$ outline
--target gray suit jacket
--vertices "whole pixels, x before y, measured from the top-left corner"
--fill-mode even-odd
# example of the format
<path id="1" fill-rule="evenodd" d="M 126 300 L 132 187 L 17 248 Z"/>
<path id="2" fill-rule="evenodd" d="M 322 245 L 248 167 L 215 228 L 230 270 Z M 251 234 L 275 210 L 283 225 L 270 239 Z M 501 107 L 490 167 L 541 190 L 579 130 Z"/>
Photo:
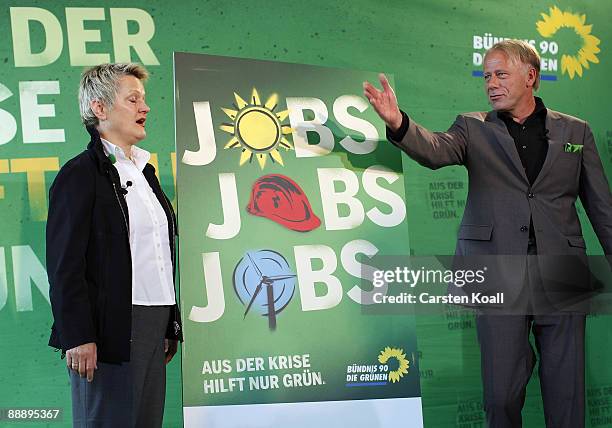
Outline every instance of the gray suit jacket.
<path id="1" fill-rule="evenodd" d="M 549 143 L 547 155 L 541 171 L 533 184 L 529 183 L 513 140 L 496 111 L 460 114 L 447 132 L 431 132 L 411 120 L 407 132 L 401 141 L 391 141 L 421 165 L 434 169 L 449 165 L 463 165 L 467 168 L 469 179 L 468 195 L 464 214 L 458 233 L 456 255 L 463 256 L 485 255 L 527 255 L 530 218 L 533 222 L 539 255 L 570 255 L 585 257 L 585 243 L 575 205 L 576 199 L 580 198 L 606 255 L 612 254 L 612 194 L 590 129 L 586 121 L 548 109 L 546 120 Z M 516 282 L 525 279 L 525 257 L 514 257 L 519 263 L 505 270 L 504 276 Z M 566 152 L 563 147 L 568 143 L 582 146 L 582 151 Z"/>

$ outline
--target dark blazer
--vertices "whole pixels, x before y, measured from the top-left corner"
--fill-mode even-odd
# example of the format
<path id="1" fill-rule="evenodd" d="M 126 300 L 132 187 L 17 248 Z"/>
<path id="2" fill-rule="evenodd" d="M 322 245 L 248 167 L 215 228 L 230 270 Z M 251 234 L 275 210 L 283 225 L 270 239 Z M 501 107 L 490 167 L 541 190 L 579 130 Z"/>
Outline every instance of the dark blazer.
<path id="1" fill-rule="evenodd" d="M 93 342 L 97 344 L 98 360 L 112 363 L 130 360 L 132 292 L 132 279 L 128 209 L 122 189 L 118 172 L 109 159 L 105 156 L 99 134 L 94 128 L 87 128 L 92 138 L 86 150 L 66 163 L 60 170 L 50 189 L 48 217 L 46 235 L 47 268 L 50 286 L 50 297 L 54 320 L 48 345 L 65 351 L 85 343 Z M 175 268 L 175 250 L 176 224 L 174 212 L 155 175 L 155 168 L 148 163 L 142 171 L 164 210 L 167 217 L 173 266 Z M 182 341 L 182 330 L 178 306 L 173 305 L 165 337 Z"/>
<path id="2" fill-rule="evenodd" d="M 456 255 L 462 256 L 495 255 L 527 255 L 530 219 L 533 223 L 539 256 L 577 256 L 585 260 L 585 245 L 575 203 L 580 198 L 605 254 L 612 254 L 612 194 L 590 129 L 586 121 L 548 109 L 546 120 L 548 135 L 548 152 L 542 168 L 535 182 L 531 186 L 522 166 L 515 144 L 506 127 L 495 111 L 460 114 L 447 132 L 431 132 L 411 120 L 407 132 L 400 141 L 391 141 L 419 163 L 433 170 L 448 165 L 462 165 L 467 168 L 469 179 L 467 200 L 464 215 L 459 228 Z M 523 281 L 525 273 L 525 257 L 513 257 L 500 276 L 517 284 Z M 582 146 L 580 151 L 563 150 L 567 143 Z M 519 293 L 520 287 L 507 290 L 512 298 L 513 291 Z"/>

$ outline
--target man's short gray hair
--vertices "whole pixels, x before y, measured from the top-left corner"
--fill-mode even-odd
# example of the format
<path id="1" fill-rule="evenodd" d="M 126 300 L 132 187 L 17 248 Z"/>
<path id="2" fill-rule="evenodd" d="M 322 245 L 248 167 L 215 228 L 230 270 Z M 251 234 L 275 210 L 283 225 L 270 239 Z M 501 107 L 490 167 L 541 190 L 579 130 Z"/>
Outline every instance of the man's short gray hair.
<path id="1" fill-rule="evenodd" d="M 525 65 L 536 70 L 536 79 L 532 88 L 536 90 L 539 88 L 540 80 L 540 57 L 536 49 L 531 45 L 525 41 L 514 39 L 508 39 L 494 44 L 486 53 L 484 58 L 486 59 L 487 55 L 493 51 L 502 52 L 506 55 L 511 62 Z"/>
<path id="2" fill-rule="evenodd" d="M 148 72 L 143 66 L 135 63 L 108 63 L 95 66 L 84 71 L 81 77 L 79 88 L 79 101 L 81 120 L 85 126 L 94 126 L 98 125 L 99 121 L 91 108 L 91 102 L 97 100 L 106 106 L 112 108 L 117 92 L 118 82 L 122 77 L 130 75 L 135 77 L 144 82 L 148 77 Z"/>

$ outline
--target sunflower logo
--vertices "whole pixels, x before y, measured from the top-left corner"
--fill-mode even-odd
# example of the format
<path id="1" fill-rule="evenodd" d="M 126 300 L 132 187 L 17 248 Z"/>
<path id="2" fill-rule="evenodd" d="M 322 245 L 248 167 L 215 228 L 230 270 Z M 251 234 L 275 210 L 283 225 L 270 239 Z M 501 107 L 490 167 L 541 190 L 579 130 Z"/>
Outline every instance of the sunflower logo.
<path id="1" fill-rule="evenodd" d="M 397 348 L 385 347 L 385 349 L 380 353 L 378 357 L 378 361 L 382 364 L 386 364 L 389 360 L 393 359 L 397 361 L 398 365 L 397 369 L 393 370 L 389 372 L 389 378 L 392 383 L 399 382 L 404 375 L 408 373 L 409 366 L 409 362 L 403 350 Z"/>
<path id="2" fill-rule="evenodd" d="M 575 75 L 582 76 L 583 68 L 588 69 L 590 63 L 600 63 L 596 55 L 600 50 L 599 48 L 600 40 L 591 34 L 592 25 L 586 25 L 586 15 L 580 15 L 561 11 L 558 7 L 554 6 L 549 9 L 549 15 L 542 13 L 541 15 L 543 19 L 536 23 L 537 30 L 543 37 L 548 38 L 554 36 L 557 31 L 562 28 L 572 28 L 582 41 L 582 45 L 575 54 L 563 54 L 561 58 L 561 68 L 563 74 L 567 73 L 572 80 Z"/>
<path id="3" fill-rule="evenodd" d="M 288 116 L 288 110 L 274 112 L 278 105 L 278 95 L 274 92 L 262 105 L 257 89 L 253 88 L 252 94 L 248 103 L 239 95 L 234 92 L 235 102 L 233 108 L 222 108 L 223 112 L 231 119 L 232 123 L 223 123 L 219 128 L 233 136 L 226 145 L 224 149 L 240 149 L 241 153 L 239 163 L 240 167 L 256 158 L 263 171 L 267 159 L 284 166 L 278 147 L 288 150 L 293 148 L 291 143 L 284 137 L 292 132 L 290 126 L 282 123 Z"/>

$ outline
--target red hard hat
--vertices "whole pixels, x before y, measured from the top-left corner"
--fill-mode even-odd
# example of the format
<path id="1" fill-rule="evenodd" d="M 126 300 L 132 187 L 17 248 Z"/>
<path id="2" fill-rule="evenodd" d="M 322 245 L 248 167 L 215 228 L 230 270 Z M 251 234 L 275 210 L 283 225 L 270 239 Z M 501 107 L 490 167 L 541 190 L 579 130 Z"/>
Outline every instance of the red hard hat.
<path id="1" fill-rule="evenodd" d="M 302 232 L 311 231 L 320 225 L 320 220 L 313 212 L 308 199 L 298 184 L 288 177 L 277 174 L 269 174 L 261 177 L 255 181 L 252 188 L 251 197 L 246 210 L 251 214 L 267 218 L 280 224 L 289 229 Z"/>

